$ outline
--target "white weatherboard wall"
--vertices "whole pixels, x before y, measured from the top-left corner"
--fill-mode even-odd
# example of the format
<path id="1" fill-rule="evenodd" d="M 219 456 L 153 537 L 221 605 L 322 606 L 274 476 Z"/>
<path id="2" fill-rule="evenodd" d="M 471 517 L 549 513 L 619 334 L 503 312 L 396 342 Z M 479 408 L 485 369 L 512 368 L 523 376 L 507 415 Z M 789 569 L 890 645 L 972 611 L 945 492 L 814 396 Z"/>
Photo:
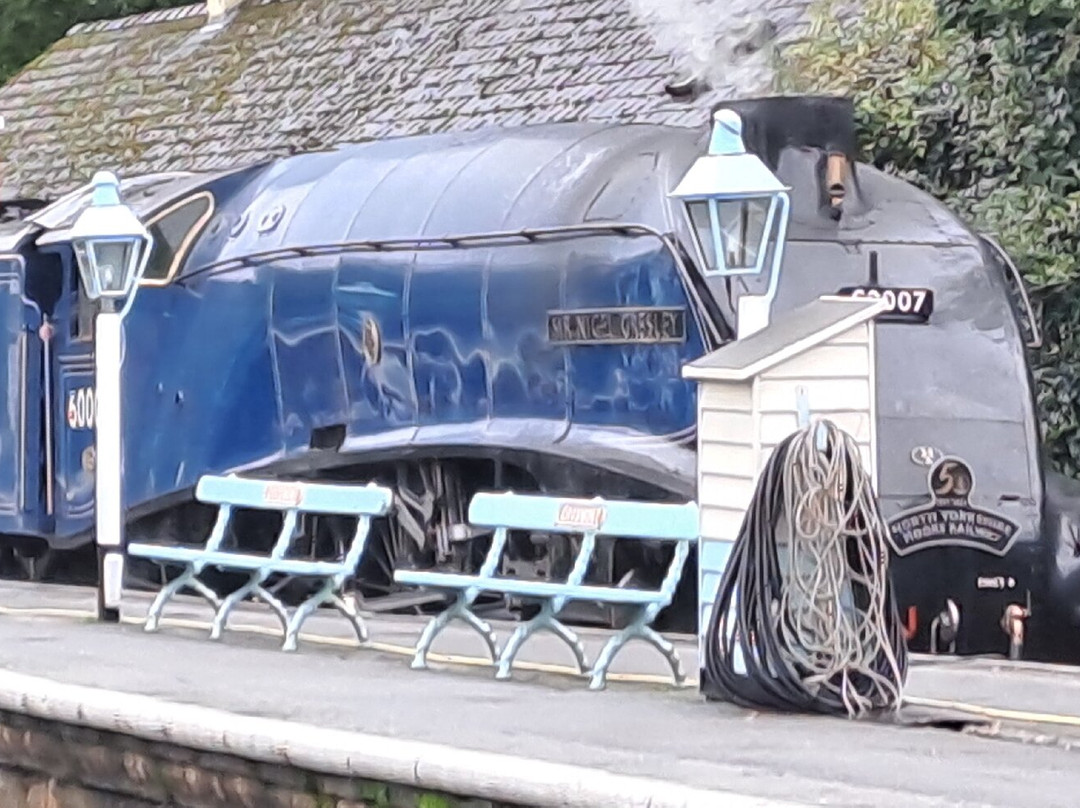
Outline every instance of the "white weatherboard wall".
<path id="1" fill-rule="evenodd" d="M 685 377 L 698 379 L 698 499 L 700 510 L 699 568 L 699 637 L 704 638 L 719 582 L 753 496 L 759 476 L 778 444 L 799 429 L 799 390 L 804 393 L 811 420 L 828 419 L 855 439 L 876 491 L 876 420 L 873 317 L 881 308 L 874 304 L 852 306 L 847 302 L 834 313 L 826 308 L 835 299 L 825 298 L 812 305 L 817 308 L 802 320 L 807 329 L 821 328 L 806 334 L 796 327 L 782 334 L 762 334 L 759 353 L 742 348 L 742 356 L 731 362 L 723 362 L 724 348 L 684 369 Z"/>
<path id="2" fill-rule="evenodd" d="M 876 415 L 872 366 L 874 362 L 873 330 L 870 323 L 864 322 L 796 357 L 765 371 L 754 380 L 753 392 L 758 418 L 756 430 L 760 442 L 758 446 L 758 471 L 764 468 L 776 445 L 798 428 L 798 388 L 802 387 L 806 395 L 812 419 L 827 419 L 852 436 L 859 445 L 862 461 L 877 488 L 874 420 Z"/>

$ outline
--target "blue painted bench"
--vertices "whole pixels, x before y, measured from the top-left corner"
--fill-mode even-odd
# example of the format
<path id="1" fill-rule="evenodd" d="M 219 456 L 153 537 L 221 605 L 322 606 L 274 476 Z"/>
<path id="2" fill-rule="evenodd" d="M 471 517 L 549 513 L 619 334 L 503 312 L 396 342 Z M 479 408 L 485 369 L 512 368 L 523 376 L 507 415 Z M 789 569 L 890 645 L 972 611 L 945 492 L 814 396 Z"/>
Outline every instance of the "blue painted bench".
<path id="1" fill-rule="evenodd" d="M 570 499 L 509 493 L 479 493 L 470 502 L 469 521 L 473 526 L 494 528 L 493 542 L 477 575 L 415 570 L 395 570 L 396 582 L 457 594 L 455 601 L 427 624 L 417 644 L 412 668 L 427 668 L 427 654 L 437 634 L 455 618 L 474 628 L 485 639 L 500 680 L 510 678 L 513 661 L 525 640 L 544 629 L 561 638 L 572 650 L 580 673 L 586 674 L 588 667 L 584 649 L 576 634 L 557 617 L 570 600 L 632 607 L 634 613 L 628 625 L 609 639 L 589 672 L 591 690 L 604 689 L 610 664 L 622 646 L 637 637 L 655 646 L 668 661 L 677 685 L 686 680 L 683 666 L 673 645 L 649 626 L 661 610 L 671 603 L 691 547 L 698 537 L 698 509 L 694 502 L 679 505 L 588 499 Z M 628 539 L 674 541 L 673 558 L 658 590 L 640 590 L 583 584 L 599 535 Z M 582 535 L 581 545 L 565 582 L 534 581 L 495 576 L 510 530 L 528 530 Z M 492 592 L 540 600 L 541 612 L 516 628 L 501 655 L 493 629 L 471 610 L 480 592 Z"/>
<path id="2" fill-rule="evenodd" d="M 145 630 L 156 631 L 166 603 L 184 587 L 191 587 L 216 609 L 210 638 L 220 639 L 232 610 L 249 595 L 267 602 L 281 622 L 284 632 L 283 650 L 296 650 L 298 633 L 305 620 L 326 602 L 332 605 L 351 622 L 361 643 L 367 642 L 368 632 L 354 605 L 341 597 L 340 591 L 348 577 L 354 574 L 365 548 L 372 518 L 388 513 L 393 500 L 392 491 L 383 487 L 261 480 L 227 476 L 203 476 L 196 486 L 196 500 L 219 507 L 216 523 L 204 546 L 194 547 L 138 543 L 127 545 L 128 555 L 183 566 L 181 574 L 162 588 L 149 609 Z M 301 514 L 332 514 L 356 518 L 356 528 L 346 555 L 339 561 L 307 560 L 287 557 Z M 273 510 L 284 513 L 281 529 L 269 555 L 248 553 L 222 548 L 235 509 Z M 288 608 L 263 585 L 273 575 L 322 579 L 322 586 L 289 614 Z M 222 600 L 197 577 L 209 567 L 250 573 L 247 582 Z"/>

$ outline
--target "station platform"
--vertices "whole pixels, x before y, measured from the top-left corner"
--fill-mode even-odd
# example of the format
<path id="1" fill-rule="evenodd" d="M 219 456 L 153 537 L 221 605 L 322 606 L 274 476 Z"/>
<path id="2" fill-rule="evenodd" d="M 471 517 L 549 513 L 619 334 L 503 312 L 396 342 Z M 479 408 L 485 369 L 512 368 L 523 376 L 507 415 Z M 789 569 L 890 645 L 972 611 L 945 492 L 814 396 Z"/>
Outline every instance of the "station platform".
<path id="1" fill-rule="evenodd" d="M 0 668 L 17 673 L 254 716 L 573 765 L 709 789 L 723 792 L 804 805 L 881 806 L 1074 806 L 1080 785 L 1080 669 L 984 659 L 914 658 L 907 684 L 908 701 L 897 720 L 868 722 L 826 717 L 762 713 L 703 700 L 692 681 L 680 689 L 670 684 L 662 658 L 646 645 L 628 646 L 616 661 L 607 691 L 589 692 L 586 679 L 570 675 L 571 655 L 564 645 L 541 634 L 524 647 L 512 681 L 495 681 L 480 638 L 454 625 L 436 641 L 429 671 L 410 670 L 411 651 L 426 618 L 379 614 L 367 616 L 372 642 L 360 649 L 346 622 L 333 613 L 317 614 L 306 625 L 298 653 L 281 652 L 277 625 L 267 608 L 245 603 L 237 612 L 223 641 L 208 640 L 210 610 L 197 599 L 178 597 L 155 635 L 141 630 L 151 594 L 127 592 L 121 625 L 103 625 L 93 621 L 94 591 L 89 589 L 0 581 Z M 697 671 L 694 639 L 673 636 L 689 673 Z M 601 630 L 581 630 L 591 660 L 607 635 Z M 501 640 L 512 627 L 495 624 Z"/>

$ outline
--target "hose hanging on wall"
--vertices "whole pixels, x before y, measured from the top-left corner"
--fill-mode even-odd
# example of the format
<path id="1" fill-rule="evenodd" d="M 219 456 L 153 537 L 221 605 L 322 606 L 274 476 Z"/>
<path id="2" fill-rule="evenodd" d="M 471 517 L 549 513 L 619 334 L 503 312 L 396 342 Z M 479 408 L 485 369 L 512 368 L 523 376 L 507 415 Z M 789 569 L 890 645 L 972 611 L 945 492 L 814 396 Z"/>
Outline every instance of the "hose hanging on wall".
<path id="1" fill-rule="evenodd" d="M 907 672 L 907 648 L 888 573 L 886 527 L 854 439 L 826 420 L 788 436 L 774 451 L 761 476 L 719 586 L 705 642 L 702 689 L 710 696 L 748 707 L 860 716 L 900 706 Z"/>

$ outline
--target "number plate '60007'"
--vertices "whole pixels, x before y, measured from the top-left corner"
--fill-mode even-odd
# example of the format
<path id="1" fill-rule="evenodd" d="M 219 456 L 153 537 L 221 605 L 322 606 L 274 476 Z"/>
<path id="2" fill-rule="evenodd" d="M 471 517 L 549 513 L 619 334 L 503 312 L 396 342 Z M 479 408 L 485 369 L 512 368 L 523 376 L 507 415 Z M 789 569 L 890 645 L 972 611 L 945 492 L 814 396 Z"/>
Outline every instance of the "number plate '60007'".
<path id="1" fill-rule="evenodd" d="M 94 388 L 90 387 L 81 387 L 69 392 L 66 409 L 67 424 L 71 430 L 92 430 L 94 427 L 96 411 L 96 400 Z"/>
<path id="2" fill-rule="evenodd" d="M 913 287 L 886 287 L 855 286 L 841 288 L 837 293 L 840 296 L 859 298 L 881 299 L 885 301 L 887 308 L 878 315 L 878 320 L 920 323 L 926 323 L 933 311 L 933 293 L 930 289 Z"/>

